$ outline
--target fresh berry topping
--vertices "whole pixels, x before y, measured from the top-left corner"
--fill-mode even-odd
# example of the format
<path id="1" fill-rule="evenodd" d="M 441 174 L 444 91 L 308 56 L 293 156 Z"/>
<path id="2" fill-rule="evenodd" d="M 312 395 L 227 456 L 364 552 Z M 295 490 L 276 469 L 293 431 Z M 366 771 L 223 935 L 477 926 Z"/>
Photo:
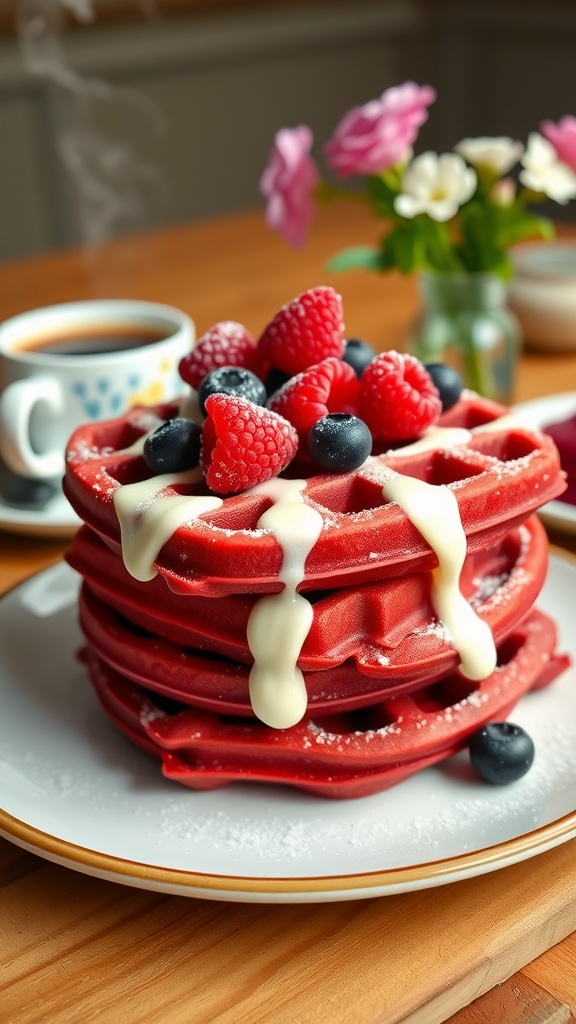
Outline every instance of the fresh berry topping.
<path id="1" fill-rule="evenodd" d="M 289 379 L 287 383 L 270 398 L 268 404 L 269 408 L 283 416 L 295 427 L 302 441 L 306 439 L 310 429 L 316 421 L 332 412 L 355 412 L 359 393 L 359 382 L 352 367 L 337 358 L 330 357 Z"/>
<path id="2" fill-rule="evenodd" d="M 365 370 L 360 383 L 359 412 L 371 431 L 375 441 L 387 441 L 410 440 L 419 436 L 438 419 L 442 409 L 439 393 L 430 376 L 420 361 L 412 356 L 392 351 L 379 354 Z"/>
<path id="3" fill-rule="evenodd" d="M 469 754 L 473 766 L 482 779 L 497 785 L 502 785 L 516 781 L 528 772 L 532 765 L 535 753 L 533 740 L 521 727 L 508 722 L 487 724 L 471 736 L 469 743 Z"/>
<path id="4" fill-rule="evenodd" d="M 374 358 L 376 353 L 373 347 L 368 343 L 359 339 L 347 339 L 342 359 L 354 369 L 358 377 L 361 377 L 365 369 Z"/>
<path id="5" fill-rule="evenodd" d="M 292 425 L 282 417 L 242 397 L 213 394 L 206 399 L 206 418 L 203 427 L 201 460 L 208 488 L 219 494 L 239 493 L 282 472 L 294 457 L 298 447 L 298 437 Z"/>
<path id="6" fill-rule="evenodd" d="M 155 474 L 180 472 L 193 468 L 199 464 L 200 452 L 201 428 L 190 420 L 179 416 L 164 423 L 145 439 L 143 451 L 143 456 L 147 466 Z"/>
<path id="7" fill-rule="evenodd" d="M 372 447 L 372 437 L 366 424 L 356 416 L 344 413 L 332 413 L 318 420 L 312 427 L 308 435 L 308 447 L 313 460 L 324 468 L 335 473 L 349 472 L 359 467 L 370 454 Z"/>
<path id="8" fill-rule="evenodd" d="M 292 375 L 296 374 L 330 356 L 342 357 L 344 349 L 344 329 L 341 298 L 332 287 L 321 286 L 307 291 L 281 308 L 265 329 L 257 344 L 258 356 L 260 361 Z"/>
<path id="9" fill-rule="evenodd" d="M 195 348 L 180 360 L 179 371 L 184 381 L 197 390 L 202 379 L 210 372 L 224 366 L 232 366 L 252 368 L 255 357 L 255 343 L 252 336 L 243 325 L 233 321 L 223 321 L 214 325 L 203 335 L 198 340 Z"/>
<path id="10" fill-rule="evenodd" d="M 461 396 L 463 385 L 462 379 L 456 370 L 447 364 L 439 363 L 426 363 L 425 368 L 430 375 L 439 393 L 442 404 L 442 411 L 446 411 L 454 406 Z"/>
<path id="11" fill-rule="evenodd" d="M 285 373 L 272 367 L 265 377 L 265 383 L 266 391 L 268 396 L 272 395 L 291 379 L 291 375 Z"/>
<path id="12" fill-rule="evenodd" d="M 209 395 L 220 393 L 232 396 L 242 396 L 257 405 L 265 405 L 267 398 L 265 386 L 255 374 L 246 369 L 231 366 L 227 366 L 207 374 L 202 380 L 198 390 L 198 397 L 201 411 L 205 415 L 205 402 Z"/>

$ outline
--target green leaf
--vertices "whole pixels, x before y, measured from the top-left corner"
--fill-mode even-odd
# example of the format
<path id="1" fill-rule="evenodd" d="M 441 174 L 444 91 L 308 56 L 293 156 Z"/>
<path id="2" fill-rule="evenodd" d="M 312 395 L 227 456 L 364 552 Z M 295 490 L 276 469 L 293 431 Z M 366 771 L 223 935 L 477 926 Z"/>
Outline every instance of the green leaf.
<path id="1" fill-rule="evenodd" d="M 416 264 L 416 238 L 414 230 L 409 226 L 400 226 L 393 231 L 389 237 L 389 241 L 392 249 L 395 265 L 400 272 L 404 274 L 408 274 L 412 272 Z"/>
<path id="2" fill-rule="evenodd" d="M 499 245 L 505 248 L 534 237 L 542 237 L 549 240 L 555 236 L 554 225 L 546 218 L 523 212 L 521 216 L 501 229 L 498 234 L 497 241 Z"/>
<path id="3" fill-rule="evenodd" d="M 343 250 L 338 253 L 329 260 L 326 266 L 328 270 L 332 272 L 345 271 L 353 269 L 379 270 L 383 269 L 381 255 L 377 248 L 366 246 L 355 246 Z"/>
<path id="4" fill-rule="evenodd" d="M 394 216 L 394 201 L 398 191 L 393 188 L 379 176 L 368 176 L 365 181 L 368 198 L 376 214 L 380 216 L 388 218 Z"/>

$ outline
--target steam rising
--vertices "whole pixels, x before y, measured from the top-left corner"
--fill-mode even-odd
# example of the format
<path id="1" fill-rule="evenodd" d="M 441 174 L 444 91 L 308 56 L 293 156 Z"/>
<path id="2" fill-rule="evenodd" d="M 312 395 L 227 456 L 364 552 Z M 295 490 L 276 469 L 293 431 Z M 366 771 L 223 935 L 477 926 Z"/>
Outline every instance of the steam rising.
<path id="1" fill-rule="evenodd" d="M 48 106 L 51 117 L 50 127 L 56 148 L 74 189 L 82 240 L 88 243 L 101 243 L 119 234 L 146 226 L 154 221 L 161 209 L 165 196 L 162 178 L 153 160 L 143 153 L 151 138 L 156 141 L 166 132 L 166 119 L 154 104 L 135 90 L 81 74 L 71 65 L 64 44 L 66 14 L 71 13 L 78 21 L 89 23 L 95 19 L 97 0 L 19 0 L 17 11 L 17 28 L 24 68 L 53 87 L 48 93 Z M 146 18 L 157 15 L 154 0 L 135 0 Z"/>

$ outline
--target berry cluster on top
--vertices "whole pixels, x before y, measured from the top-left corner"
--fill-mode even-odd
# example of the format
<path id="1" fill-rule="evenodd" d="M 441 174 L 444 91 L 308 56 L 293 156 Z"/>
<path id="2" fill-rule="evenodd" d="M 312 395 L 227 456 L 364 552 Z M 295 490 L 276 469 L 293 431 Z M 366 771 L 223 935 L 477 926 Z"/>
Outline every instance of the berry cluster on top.
<path id="1" fill-rule="evenodd" d="M 410 355 L 390 351 L 377 354 L 367 342 L 346 338 L 341 298 L 332 287 L 318 285 L 282 307 L 256 340 L 242 324 L 230 320 L 215 324 L 199 340 L 195 348 L 180 361 L 180 377 L 197 393 L 201 424 L 181 417 L 168 421 L 147 438 L 144 450 L 145 461 L 153 473 L 184 471 L 200 464 L 208 487 L 218 494 L 238 493 L 281 473 L 296 459 L 300 476 L 322 471 L 345 473 L 360 467 L 371 454 L 415 440 L 458 400 L 462 387 L 459 376 L 444 364 L 423 364 Z"/>

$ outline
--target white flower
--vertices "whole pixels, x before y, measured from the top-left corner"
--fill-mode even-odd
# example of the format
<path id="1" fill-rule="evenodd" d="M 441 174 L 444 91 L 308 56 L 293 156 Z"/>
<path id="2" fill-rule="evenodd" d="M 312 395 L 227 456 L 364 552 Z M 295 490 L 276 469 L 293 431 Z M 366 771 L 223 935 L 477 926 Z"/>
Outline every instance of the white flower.
<path id="1" fill-rule="evenodd" d="M 463 159 L 457 154 L 453 153 L 438 155 L 432 152 L 426 152 L 417 157 L 407 168 L 402 181 L 402 192 L 396 197 L 394 205 L 396 211 L 400 216 L 411 218 L 421 213 L 426 213 L 435 221 L 448 221 L 456 214 L 460 206 L 468 200 L 474 192 L 477 180 L 475 171 L 467 166 Z"/>
<path id="2" fill-rule="evenodd" d="M 454 148 L 462 157 L 475 167 L 486 167 L 498 175 L 505 175 L 516 164 L 523 152 L 524 147 L 522 143 L 505 136 L 493 137 L 466 138 L 460 141 Z"/>
<path id="3" fill-rule="evenodd" d="M 503 207 L 511 206 L 514 202 L 516 198 L 516 186 L 514 181 L 510 177 L 505 177 L 495 181 L 490 191 L 490 198 L 493 203 L 498 206 Z"/>
<path id="4" fill-rule="evenodd" d="M 520 179 L 523 185 L 532 190 L 543 193 L 553 200 L 561 204 L 565 204 L 571 199 L 576 197 L 576 173 L 566 164 L 560 160 L 555 148 L 548 140 L 538 133 L 533 133 L 529 135 L 527 148 L 521 161 L 524 169 L 520 173 Z"/>

